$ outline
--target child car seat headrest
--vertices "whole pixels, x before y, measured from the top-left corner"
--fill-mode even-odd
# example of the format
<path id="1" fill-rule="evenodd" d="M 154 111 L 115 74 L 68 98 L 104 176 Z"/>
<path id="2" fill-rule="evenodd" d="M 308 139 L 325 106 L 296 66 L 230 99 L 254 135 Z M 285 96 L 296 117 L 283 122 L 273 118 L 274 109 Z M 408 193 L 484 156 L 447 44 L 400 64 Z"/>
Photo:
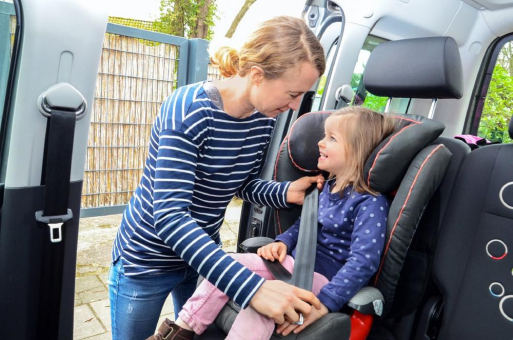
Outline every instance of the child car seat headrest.
<path id="1" fill-rule="evenodd" d="M 396 190 L 415 155 L 439 136 L 445 128 L 444 124 L 421 116 L 394 114 L 390 116 L 396 119 L 396 127 L 393 133 L 381 142 L 366 161 L 364 168 L 364 175 L 370 188 L 379 192 L 386 193 Z M 318 142 L 324 137 L 324 125 L 331 112 L 310 112 L 299 118 L 292 127 L 287 142 L 288 154 L 293 165 L 298 169 L 304 172 L 319 172 L 317 165 L 319 154 Z"/>
<path id="2" fill-rule="evenodd" d="M 463 76 L 461 60 L 457 43 L 452 37 L 430 37 L 383 42 L 377 46 L 371 54 L 366 66 L 363 78 L 365 88 L 375 95 L 380 96 L 402 98 L 423 98 L 430 99 L 461 98 L 463 94 Z"/>

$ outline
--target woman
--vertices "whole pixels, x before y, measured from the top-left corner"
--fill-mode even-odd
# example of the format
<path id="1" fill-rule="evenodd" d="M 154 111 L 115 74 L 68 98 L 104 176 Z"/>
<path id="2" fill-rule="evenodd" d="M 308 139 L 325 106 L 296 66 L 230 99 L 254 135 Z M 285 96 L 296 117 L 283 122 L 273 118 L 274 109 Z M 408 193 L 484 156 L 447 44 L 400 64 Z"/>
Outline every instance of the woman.
<path id="1" fill-rule="evenodd" d="M 279 208 L 285 207 L 292 203 L 302 204 L 305 190 L 322 177 L 305 177 L 292 183 L 259 180 L 258 175 L 278 114 L 289 109 L 298 109 L 301 95 L 310 89 L 324 71 L 325 63 L 323 51 L 319 42 L 303 21 L 290 17 L 278 17 L 262 24 L 251 36 L 240 52 L 224 47 L 215 56 L 222 75 L 229 78 L 221 81 L 197 83 L 177 89 L 164 103 L 153 125 L 147 161 L 142 179 L 126 210 L 113 247 L 113 261 L 109 275 L 109 287 L 113 339 L 143 339 L 153 334 L 163 305 L 167 296 L 172 293 L 176 314 L 193 293 L 199 273 L 244 308 L 250 305 L 261 313 L 281 324 L 285 319 L 298 320 L 298 311 L 308 314 L 312 305 L 320 309 L 319 300 L 311 293 L 275 280 L 264 280 L 225 254 L 220 248 L 219 232 L 227 205 L 235 194 L 249 202 Z"/>

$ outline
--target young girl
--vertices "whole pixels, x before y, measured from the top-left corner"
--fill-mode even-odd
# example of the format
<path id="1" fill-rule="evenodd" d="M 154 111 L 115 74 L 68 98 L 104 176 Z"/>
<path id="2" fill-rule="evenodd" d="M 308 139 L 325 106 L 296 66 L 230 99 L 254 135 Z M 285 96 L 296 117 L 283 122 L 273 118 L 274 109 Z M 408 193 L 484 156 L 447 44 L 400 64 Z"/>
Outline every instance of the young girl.
<path id="1" fill-rule="evenodd" d="M 365 108 L 357 107 L 348 107 L 333 113 L 325 122 L 325 137 L 318 143 L 320 155 L 318 162 L 319 169 L 329 172 L 330 177 L 319 196 L 319 207 L 318 218 L 319 226 L 313 290 L 321 302 L 321 309 L 312 308 L 311 314 L 306 316 L 303 325 L 299 326 L 288 320 L 277 327 L 277 334 L 288 335 L 291 331 L 298 333 L 324 315 L 340 310 L 369 280 L 378 268 L 385 239 L 387 214 L 389 209 L 387 199 L 369 188 L 364 179 L 363 170 L 366 159 L 382 140 L 392 133 L 394 126 L 392 119 Z M 170 334 L 167 339 L 193 339 L 195 333 L 200 334 L 212 323 L 229 298 L 205 279 L 180 312 L 176 324 L 166 319 L 155 337 L 149 339 L 160 339 Z M 259 275 L 267 279 L 273 279 L 260 257 L 273 261 L 278 259 L 290 272 L 293 268 L 298 237 L 299 219 L 292 227 L 276 238 L 275 242 L 258 249 L 257 254 L 233 254 L 232 257 Z M 260 314 L 252 307 L 248 307 L 239 313 L 226 339 L 269 339 L 274 331 L 274 320 Z"/>

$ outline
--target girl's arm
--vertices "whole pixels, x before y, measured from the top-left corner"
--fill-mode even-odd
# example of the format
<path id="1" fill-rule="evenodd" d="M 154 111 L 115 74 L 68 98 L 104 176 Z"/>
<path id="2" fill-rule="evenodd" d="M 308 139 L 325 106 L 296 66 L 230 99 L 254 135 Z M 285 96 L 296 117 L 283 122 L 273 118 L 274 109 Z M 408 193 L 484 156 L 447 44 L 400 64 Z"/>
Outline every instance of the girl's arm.
<path id="1" fill-rule="evenodd" d="M 293 250 L 296 246 L 298 240 L 299 232 L 300 218 L 298 218 L 292 226 L 287 230 L 281 234 L 276 237 L 275 241 L 279 241 L 284 243 L 287 245 L 288 253 L 289 254 L 291 254 Z"/>
<path id="2" fill-rule="evenodd" d="M 382 196 L 375 197 L 368 194 L 368 198 L 361 202 L 355 209 L 355 215 L 354 228 L 351 237 L 351 243 L 349 255 L 347 261 L 327 285 L 322 288 L 318 296 L 322 303 L 327 306 L 330 311 L 338 311 L 365 285 L 376 272 L 379 266 L 382 251 L 384 246 L 388 211 L 388 201 Z"/>

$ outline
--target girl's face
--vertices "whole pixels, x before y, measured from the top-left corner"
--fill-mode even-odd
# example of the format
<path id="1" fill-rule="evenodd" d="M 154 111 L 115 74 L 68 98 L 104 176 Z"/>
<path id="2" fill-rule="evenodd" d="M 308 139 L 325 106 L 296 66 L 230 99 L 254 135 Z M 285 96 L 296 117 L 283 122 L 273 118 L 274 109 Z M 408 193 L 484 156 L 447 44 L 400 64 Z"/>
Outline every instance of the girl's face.
<path id="1" fill-rule="evenodd" d="M 250 75 L 251 87 L 249 97 L 251 104 L 256 110 L 268 117 L 275 117 L 280 113 L 290 109 L 297 110 L 300 104 L 301 96 L 311 88 L 320 75 L 317 69 L 310 63 L 304 62 L 298 68 L 294 67 L 290 68 L 283 76 L 277 79 L 266 79 L 263 72 L 260 68 L 253 68 Z"/>
<path id="2" fill-rule="evenodd" d="M 347 164 L 348 154 L 349 149 L 342 134 L 341 134 L 339 126 L 341 117 L 329 117 L 325 123 L 325 137 L 320 141 L 318 143 L 320 154 L 318 161 L 318 168 L 328 172 L 337 176 L 343 173 Z"/>

